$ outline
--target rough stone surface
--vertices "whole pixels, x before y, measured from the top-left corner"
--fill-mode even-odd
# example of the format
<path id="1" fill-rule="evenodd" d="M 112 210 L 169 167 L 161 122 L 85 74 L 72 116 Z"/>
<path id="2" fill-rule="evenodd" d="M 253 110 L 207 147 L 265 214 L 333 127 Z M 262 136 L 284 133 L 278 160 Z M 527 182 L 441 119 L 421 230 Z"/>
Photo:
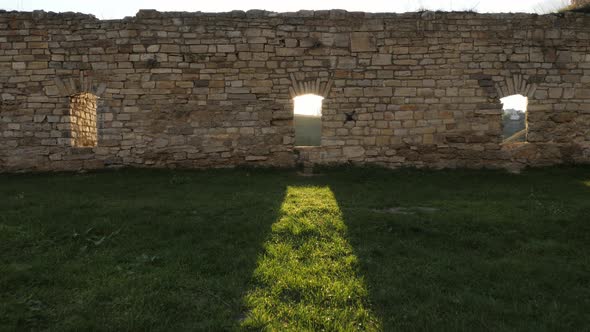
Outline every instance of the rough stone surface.
<path id="1" fill-rule="evenodd" d="M 87 14 L 0 12 L 0 171 L 35 170 L 69 170 L 124 166 L 200 168 L 244 165 L 289 167 L 298 162 L 308 165 L 316 163 L 368 163 L 394 167 L 503 167 L 511 169 L 565 163 L 589 163 L 590 159 L 590 14 L 574 13 L 551 15 L 451 13 L 368 14 L 331 11 L 276 13 L 260 11 L 220 13 L 162 13 L 148 9 L 123 20 L 101 21 Z M 294 146 L 292 94 L 324 90 L 322 147 L 300 148 Z M 527 143 L 502 144 L 500 95 L 511 90 L 529 94 Z M 293 78 L 302 83 L 294 87 Z"/>
<path id="2" fill-rule="evenodd" d="M 70 97 L 70 114 L 68 118 L 71 126 L 70 131 L 72 140 L 71 145 L 75 147 L 92 147 L 97 145 L 97 121 L 96 123 L 97 114 L 96 110 L 97 106 L 97 97 L 90 93 L 81 93 Z"/>

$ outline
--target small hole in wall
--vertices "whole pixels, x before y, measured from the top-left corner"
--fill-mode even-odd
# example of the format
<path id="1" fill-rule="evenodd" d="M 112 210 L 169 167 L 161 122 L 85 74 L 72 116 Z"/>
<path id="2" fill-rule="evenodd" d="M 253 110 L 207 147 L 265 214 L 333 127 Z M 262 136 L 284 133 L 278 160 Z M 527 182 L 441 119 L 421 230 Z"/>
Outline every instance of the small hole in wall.
<path id="1" fill-rule="evenodd" d="M 322 123 L 321 119 L 322 113 L 322 103 L 323 97 L 312 94 L 305 94 L 294 98 L 294 116 L 295 138 L 295 146 L 321 146 L 321 131 Z"/>
<path id="2" fill-rule="evenodd" d="M 502 134 L 504 143 L 521 142 L 526 142 L 527 130 L 526 114 L 528 105 L 528 98 L 520 94 L 516 94 L 500 99 L 503 104 L 502 125 Z"/>

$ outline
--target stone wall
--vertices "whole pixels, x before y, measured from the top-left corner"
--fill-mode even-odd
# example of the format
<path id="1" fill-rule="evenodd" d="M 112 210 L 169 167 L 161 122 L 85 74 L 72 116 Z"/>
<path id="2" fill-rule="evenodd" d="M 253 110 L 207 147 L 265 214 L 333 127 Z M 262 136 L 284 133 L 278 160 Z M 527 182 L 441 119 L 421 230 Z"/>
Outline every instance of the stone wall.
<path id="1" fill-rule="evenodd" d="M 64 170 L 127 166 L 179 167 L 292 166 L 296 163 L 372 163 L 393 167 L 517 167 L 590 162 L 590 14 L 574 13 L 557 15 L 446 13 L 369 14 L 340 11 L 302 11 L 295 13 L 275 13 L 258 11 L 221 13 L 162 13 L 147 10 L 122 20 L 101 21 L 89 15 L 72 14 L 0 12 L 0 171 L 31 170 Z M 292 96 L 304 90 L 325 92 L 322 123 L 322 146 L 311 148 L 294 147 Z M 515 93 L 529 95 L 527 143 L 502 144 L 500 96 Z M 71 142 L 76 130 L 70 98 L 85 91 L 97 96 L 97 143 Z"/>

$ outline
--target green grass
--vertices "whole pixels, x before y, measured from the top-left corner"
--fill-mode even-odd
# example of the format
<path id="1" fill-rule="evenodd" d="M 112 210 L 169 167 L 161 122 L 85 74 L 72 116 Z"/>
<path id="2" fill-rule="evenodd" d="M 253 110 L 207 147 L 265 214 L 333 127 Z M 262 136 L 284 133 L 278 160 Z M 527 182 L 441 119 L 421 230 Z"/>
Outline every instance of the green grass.
<path id="1" fill-rule="evenodd" d="M 290 330 L 299 331 L 307 329 L 336 331 L 341 330 L 376 330 L 379 324 L 368 308 L 367 290 L 362 279 L 357 274 L 358 260 L 347 238 L 345 225 L 338 205 L 329 187 L 301 186 L 289 186 L 287 191 L 279 220 L 273 225 L 271 234 L 265 246 L 265 254 L 261 258 L 253 276 L 258 283 L 256 288 L 247 295 L 247 304 L 252 310 L 243 326 L 255 330 L 266 328 L 274 330 Z"/>
<path id="2" fill-rule="evenodd" d="M 153 170 L 129 170 L 82 174 L 52 174 L 0 175 L 0 330 L 49 330 L 64 331 L 95 330 L 215 330 L 314 330 L 339 331 L 394 330 L 455 331 L 492 330 L 520 331 L 587 330 L 590 313 L 590 173 L 589 167 L 530 170 L 518 176 L 498 171 L 392 171 L 374 168 L 328 169 L 314 177 L 301 177 L 290 171 L 264 170 L 175 171 Z"/>

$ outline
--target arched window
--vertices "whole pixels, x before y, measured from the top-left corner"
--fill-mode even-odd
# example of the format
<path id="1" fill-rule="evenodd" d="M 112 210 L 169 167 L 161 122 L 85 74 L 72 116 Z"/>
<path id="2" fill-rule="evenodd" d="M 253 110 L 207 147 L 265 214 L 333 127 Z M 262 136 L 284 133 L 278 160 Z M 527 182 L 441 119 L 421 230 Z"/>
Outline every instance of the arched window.
<path id="1" fill-rule="evenodd" d="M 322 124 L 321 120 L 322 110 L 322 101 L 324 98 L 318 95 L 312 94 L 306 94 L 294 97 L 294 116 L 295 138 L 295 146 L 321 146 L 321 132 Z"/>
<path id="2" fill-rule="evenodd" d="M 504 143 L 521 142 L 526 142 L 527 128 L 526 115 L 528 103 L 528 98 L 519 94 L 508 96 L 501 99 L 503 105 L 502 124 L 502 134 Z"/>

